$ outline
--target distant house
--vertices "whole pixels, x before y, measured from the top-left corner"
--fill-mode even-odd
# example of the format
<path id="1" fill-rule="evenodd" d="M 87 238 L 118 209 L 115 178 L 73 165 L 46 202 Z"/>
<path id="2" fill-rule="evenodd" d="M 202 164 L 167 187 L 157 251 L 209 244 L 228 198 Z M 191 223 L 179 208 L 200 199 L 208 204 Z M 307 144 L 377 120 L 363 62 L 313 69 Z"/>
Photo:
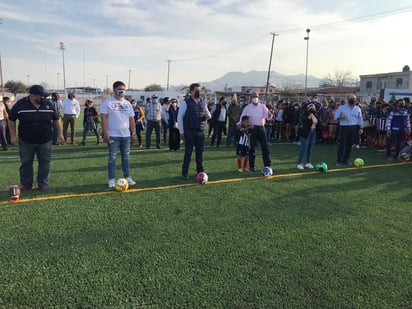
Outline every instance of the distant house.
<path id="1" fill-rule="evenodd" d="M 310 89 L 308 92 L 310 96 L 312 96 L 317 95 L 320 100 L 321 101 L 325 99 L 328 101 L 331 99 L 335 100 L 333 101 L 338 101 L 342 99 L 346 99 L 347 98 L 349 94 L 353 94 L 358 95 L 359 91 L 359 87 L 324 87 L 326 88 L 322 88 Z"/>
<path id="2" fill-rule="evenodd" d="M 360 75 L 360 89 L 359 94 L 362 100 L 369 102 L 372 97 L 379 99 L 383 99 L 388 100 L 389 92 L 392 92 L 392 97 L 401 96 L 410 96 L 412 92 L 412 73 L 408 65 L 403 67 L 401 72 L 384 73 L 365 75 Z"/>
<path id="3" fill-rule="evenodd" d="M 266 86 L 242 86 L 241 89 L 241 93 L 243 93 L 247 94 L 252 92 L 256 92 L 260 95 L 262 95 L 266 94 Z M 267 93 L 270 94 L 276 94 L 277 92 L 276 93 L 277 88 L 274 86 L 270 85 L 269 84 Z"/>

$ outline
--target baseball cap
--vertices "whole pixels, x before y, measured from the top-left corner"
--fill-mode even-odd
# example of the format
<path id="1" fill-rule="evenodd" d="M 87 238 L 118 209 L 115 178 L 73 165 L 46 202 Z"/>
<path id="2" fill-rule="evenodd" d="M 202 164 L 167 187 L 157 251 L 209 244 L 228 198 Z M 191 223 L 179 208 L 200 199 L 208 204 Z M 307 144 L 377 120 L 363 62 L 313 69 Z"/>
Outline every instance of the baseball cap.
<path id="1" fill-rule="evenodd" d="M 32 85 L 30 88 L 29 92 L 30 94 L 39 95 L 43 97 L 48 97 L 49 95 L 49 93 L 45 90 L 43 86 L 39 85 Z"/>

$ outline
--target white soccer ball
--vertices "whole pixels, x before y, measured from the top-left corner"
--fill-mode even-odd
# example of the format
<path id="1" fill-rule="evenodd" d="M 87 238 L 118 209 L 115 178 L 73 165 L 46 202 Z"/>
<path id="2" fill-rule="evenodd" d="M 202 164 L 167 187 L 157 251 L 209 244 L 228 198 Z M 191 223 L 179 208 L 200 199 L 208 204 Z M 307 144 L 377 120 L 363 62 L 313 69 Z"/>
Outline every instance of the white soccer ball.
<path id="1" fill-rule="evenodd" d="M 266 177 L 269 176 L 273 175 L 273 171 L 271 167 L 267 166 L 266 166 L 261 170 L 261 174 Z"/>
<path id="2" fill-rule="evenodd" d="M 208 181 L 208 175 L 204 172 L 199 172 L 196 177 L 196 181 L 200 184 L 206 184 Z"/>

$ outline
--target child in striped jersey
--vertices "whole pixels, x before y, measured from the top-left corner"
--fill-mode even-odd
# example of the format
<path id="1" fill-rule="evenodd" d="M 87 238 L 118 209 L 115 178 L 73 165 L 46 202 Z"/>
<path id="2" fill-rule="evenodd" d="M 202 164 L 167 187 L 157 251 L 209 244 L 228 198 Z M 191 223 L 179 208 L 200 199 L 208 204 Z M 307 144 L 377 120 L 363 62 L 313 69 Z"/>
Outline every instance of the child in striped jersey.
<path id="1" fill-rule="evenodd" d="M 377 124 L 378 136 L 377 147 L 380 149 L 385 149 L 386 147 L 387 138 L 386 129 L 386 123 L 389 111 L 390 105 L 387 103 L 383 103 L 380 110 L 377 115 Z"/>
<path id="2" fill-rule="evenodd" d="M 248 166 L 248 162 L 250 145 L 250 135 L 249 129 L 253 129 L 253 126 L 249 125 L 249 117 L 247 116 L 243 116 L 241 120 L 241 124 L 239 140 L 238 140 L 236 152 L 237 156 L 237 160 L 238 170 L 240 173 L 249 171 L 247 167 Z M 243 165 L 243 170 L 242 167 L 242 159 L 244 160 Z"/>

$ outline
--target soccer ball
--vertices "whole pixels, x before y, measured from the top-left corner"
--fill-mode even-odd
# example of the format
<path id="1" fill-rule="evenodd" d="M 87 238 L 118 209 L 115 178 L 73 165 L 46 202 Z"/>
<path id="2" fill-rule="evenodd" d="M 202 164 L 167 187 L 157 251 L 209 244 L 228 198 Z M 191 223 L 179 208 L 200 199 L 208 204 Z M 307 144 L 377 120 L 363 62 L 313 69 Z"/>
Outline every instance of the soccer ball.
<path id="1" fill-rule="evenodd" d="M 115 190 L 119 192 L 123 192 L 128 190 L 129 184 L 126 178 L 121 178 L 117 180 L 115 184 Z"/>
<path id="2" fill-rule="evenodd" d="M 321 162 L 316 165 L 316 170 L 322 172 L 326 172 L 328 168 L 327 164 L 325 162 Z"/>
<path id="3" fill-rule="evenodd" d="M 406 152 L 402 153 L 398 156 L 401 158 L 402 162 L 408 162 L 410 159 L 410 153 Z"/>
<path id="4" fill-rule="evenodd" d="M 360 167 L 364 166 L 364 160 L 361 158 L 357 158 L 354 160 L 354 164 L 352 164 L 356 167 Z"/>
<path id="5" fill-rule="evenodd" d="M 271 167 L 267 166 L 266 166 L 261 170 L 261 174 L 266 177 L 269 176 L 273 175 L 273 171 Z"/>
<path id="6" fill-rule="evenodd" d="M 14 203 L 19 201 L 20 197 L 20 189 L 18 185 L 11 185 L 9 188 L 9 198 L 10 202 Z"/>
<path id="7" fill-rule="evenodd" d="M 196 181 L 200 184 L 206 184 L 208 181 L 208 175 L 204 172 L 199 172 L 196 177 Z"/>

